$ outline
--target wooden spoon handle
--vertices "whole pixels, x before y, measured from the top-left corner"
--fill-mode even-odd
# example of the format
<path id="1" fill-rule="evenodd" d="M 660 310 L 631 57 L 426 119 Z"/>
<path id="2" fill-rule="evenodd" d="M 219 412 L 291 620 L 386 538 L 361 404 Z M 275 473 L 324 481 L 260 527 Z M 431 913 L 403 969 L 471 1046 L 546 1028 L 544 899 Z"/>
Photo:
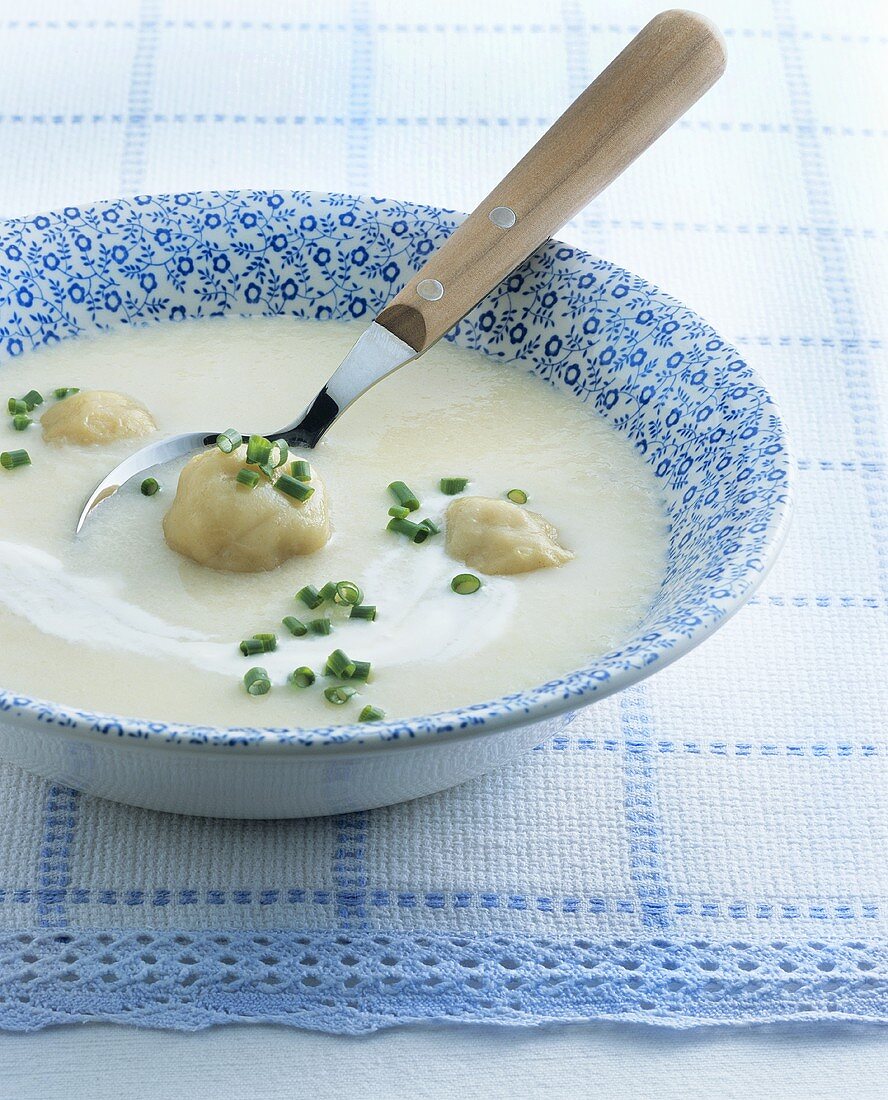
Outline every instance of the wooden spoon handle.
<path id="1" fill-rule="evenodd" d="M 656 15 L 589 86 L 447 240 L 375 320 L 421 354 L 427 350 L 519 264 L 606 187 L 714 84 L 726 67 L 725 44 L 719 32 L 706 18 L 691 12 L 672 10 Z"/>

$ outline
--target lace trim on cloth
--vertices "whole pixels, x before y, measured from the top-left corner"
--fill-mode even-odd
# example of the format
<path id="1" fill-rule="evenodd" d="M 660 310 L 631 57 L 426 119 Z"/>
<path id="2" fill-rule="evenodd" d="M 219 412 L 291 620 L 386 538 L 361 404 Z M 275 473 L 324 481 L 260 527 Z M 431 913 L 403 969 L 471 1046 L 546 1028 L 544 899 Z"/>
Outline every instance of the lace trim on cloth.
<path id="1" fill-rule="evenodd" d="M 597 943 L 584 939 L 556 942 L 497 935 L 470 939 L 439 934 L 387 935 L 364 931 L 305 933 L 63 931 L 9 934 L 0 937 L 0 1028 L 29 1031 L 56 1024 L 99 1020 L 190 1031 L 225 1022 L 272 1022 L 337 1033 L 358 1033 L 410 1022 L 451 1020 L 524 1024 L 602 1019 L 643 1022 L 678 1027 L 749 1022 L 831 1019 L 877 1021 L 888 1016 L 888 949 L 857 941 L 751 944 L 672 943 L 666 939 Z"/>

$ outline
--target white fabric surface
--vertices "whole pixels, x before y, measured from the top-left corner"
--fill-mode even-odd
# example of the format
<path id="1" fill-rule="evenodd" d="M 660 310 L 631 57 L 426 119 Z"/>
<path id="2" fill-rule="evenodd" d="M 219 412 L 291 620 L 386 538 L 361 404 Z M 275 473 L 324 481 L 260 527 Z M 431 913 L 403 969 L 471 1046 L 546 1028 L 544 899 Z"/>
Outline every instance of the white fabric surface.
<path id="1" fill-rule="evenodd" d="M 122 1095 L 144 1100 L 166 1100 L 173 1096 L 230 1100 L 342 1100 L 346 1095 L 368 1100 L 535 1100 L 553 1096 L 621 1100 L 832 1100 L 843 1095 L 858 1100 L 883 1100 L 888 1069 L 888 1036 L 882 1028 L 777 1025 L 758 1029 L 737 1028 L 682 1032 L 627 1025 L 598 1024 L 526 1030 L 480 1027 L 427 1026 L 393 1029 L 358 1038 L 328 1035 L 262 1025 L 221 1027 L 194 1035 L 97 1025 L 49 1030 L 32 1036 L 0 1035 L 0 1072 L 3 1100 L 118 1100 Z"/>
<path id="2" fill-rule="evenodd" d="M 672 914 L 683 939 L 712 936 L 714 923 L 753 944 L 820 938 L 884 940 L 886 811 L 884 418 L 885 159 L 884 4 L 714 0 L 698 5 L 726 30 L 731 57 L 728 76 L 681 125 L 562 235 L 643 274 L 695 308 L 748 353 L 786 409 L 801 469 L 797 520 L 784 555 L 755 603 L 704 647 L 633 695 L 596 706 L 562 748 L 547 748 L 505 772 L 437 798 L 371 816 L 367 866 L 371 882 L 400 892 L 605 897 L 609 906 L 596 935 L 645 935 L 632 882 L 620 845 L 626 778 L 605 741 L 622 722 L 650 721 L 654 745 L 663 879 L 690 911 Z M 9 215 L 127 192 L 272 185 L 362 191 L 467 209 L 654 11 L 656 3 L 473 4 L 331 3 L 320 14 L 309 5 L 198 0 L 67 4 L 6 3 L 0 19 L 0 126 L 8 169 L 0 180 L 0 211 Z M 67 917 L 75 928 L 107 927 L 110 912 L 100 892 L 159 885 L 203 891 L 297 881 L 302 888 L 325 887 L 335 838 L 320 824 L 291 828 L 192 825 L 82 799 L 69 874 L 90 899 Z M 7 770 L 2 776 L 4 830 L 0 859 L 9 887 L 30 884 L 43 829 L 45 786 Z M 372 913 L 374 927 L 466 929 L 540 936 L 560 931 L 557 916 L 533 906 L 488 912 L 407 908 Z M 230 901 L 209 910 L 165 908 L 149 915 L 153 927 L 275 927 L 280 912 Z M 612 1059 L 635 1032 L 584 1031 L 544 1036 L 567 1049 L 613 1038 Z M 476 1041 L 422 1030 L 404 1041 L 415 1056 Z M 694 1043 L 666 1036 L 637 1055 L 642 1067 L 681 1048 L 690 1060 Z M 50 1051 L 65 1041 L 50 1034 L 2 1041 L 0 1050 Z M 332 1050 L 345 1041 L 262 1031 L 271 1052 L 276 1041 Z M 110 924 L 135 929 L 148 925 L 144 909 L 117 906 Z M 30 927 L 28 914 L 11 903 L 0 909 L 6 927 Z M 169 1051 L 219 1041 L 206 1036 L 170 1040 Z M 799 1040 L 773 1040 L 790 1066 Z M 119 1035 L 113 1044 L 151 1045 L 157 1037 Z M 837 1033 L 837 1050 L 871 1042 Z M 505 1040 L 482 1035 L 477 1041 L 489 1054 Z M 522 1059 L 539 1038 L 514 1040 Z M 302 920 L 323 929 L 321 909 Z"/>

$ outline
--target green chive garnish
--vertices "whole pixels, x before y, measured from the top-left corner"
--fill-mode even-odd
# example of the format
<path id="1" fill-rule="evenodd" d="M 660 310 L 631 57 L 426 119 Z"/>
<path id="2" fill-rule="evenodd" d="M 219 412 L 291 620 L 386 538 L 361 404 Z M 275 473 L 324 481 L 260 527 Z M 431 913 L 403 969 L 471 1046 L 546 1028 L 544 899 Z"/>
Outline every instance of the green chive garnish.
<path id="1" fill-rule="evenodd" d="M 359 717 L 359 721 L 364 722 L 370 722 L 379 721 L 385 718 L 385 712 L 381 709 L 368 703 L 361 711 Z"/>
<path id="2" fill-rule="evenodd" d="M 265 652 L 265 647 L 261 639 L 257 638 L 243 639 L 239 645 L 239 649 L 244 656 L 250 656 Z"/>
<path id="3" fill-rule="evenodd" d="M 389 516 L 395 518 L 404 519 L 408 517 L 410 513 L 409 509 L 405 507 L 396 505 L 389 508 L 388 513 Z"/>
<path id="4" fill-rule="evenodd" d="M 345 653 L 342 649 L 336 649 L 328 656 L 325 670 L 325 674 L 329 676 L 333 676 L 340 679 L 347 679 L 351 677 L 355 671 L 355 663 Z"/>
<path id="5" fill-rule="evenodd" d="M 61 387 L 53 390 L 52 395 L 55 399 L 60 400 L 80 392 L 80 389 L 76 387 Z"/>
<path id="6" fill-rule="evenodd" d="M 260 642 L 264 652 L 271 652 L 276 650 L 277 646 L 277 636 L 273 633 L 258 633 L 253 636 L 253 640 Z"/>
<path id="7" fill-rule="evenodd" d="M 440 479 L 439 486 L 441 492 L 447 495 L 455 495 L 464 491 L 468 483 L 469 478 L 461 477 L 445 477 Z"/>
<path id="8" fill-rule="evenodd" d="M 16 414 L 12 419 L 12 424 L 15 431 L 24 431 L 33 423 L 32 419 L 25 413 Z"/>
<path id="9" fill-rule="evenodd" d="M 267 671 L 263 668 L 258 666 L 250 669 L 244 675 L 244 684 L 248 693 L 255 696 L 267 694 L 270 690 L 271 684 Z"/>
<path id="10" fill-rule="evenodd" d="M 273 441 L 273 447 L 277 449 L 277 460 L 271 465 L 276 469 L 282 466 L 287 462 L 289 455 L 289 447 L 285 439 L 280 438 Z"/>
<path id="11" fill-rule="evenodd" d="M 430 519 L 427 518 L 420 521 L 420 526 L 426 527 L 431 535 L 440 533 L 440 527 Z"/>
<path id="12" fill-rule="evenodd" d="M 316 678 L 315 674 L 312 669 L 306 666 L 301 666 L 293 671 L 289 676 L 289 680 L 295 687 L 302 688 L 306 688 L 310 686 L 315 682 Z"/>
<path id="13" fill-rule="evenodd" d="M 23 466 L 31 465 L 31 459 L 27 450 L 22 449 L 18 450 L 0 452 L 0 465 L 7 470 L 11 470 Z"/>
<path id="14" fill-rule="evenodd" d="M 229 454 L 242 445 L 243 441 L 242 434 L 230 427 L 216 437 L 216 446 L 225 454 Z"/>
<path id="15" fill-rule="evenodd" d="M 282 619 L 282 623 L 293 636 L 304 636 L 309 630 L 302 621 L 293 616 L 287 616 Z"/>
<path id="16" fill-rule="evenodd" d="M 307 481 L 311 480 L 311 470 L 309 462 L 303 459 L 299 459 L 291 462 L 290 467 L 290 472 L 293 477 L 301 481 Z"/>
<path id="17" fill-rule="evenodd" d="M 275 488 L 289 496 L 303 502 L 313 495 L 315 491 L 313 487 L 287 474 L 281 474 L 275 482 Z"/>
<path id="18" fill-rule="evenodd" d="M 408 536 L 413 542 L 418 544 L 423 542 L 428 538 L 430 533 L 428 528 L 405 519 L 399 518 L 392 518 L 387 525 L 387 529 L 394 532 Z"/>
<path id="19" fill-rule="evenodd" d="M 348 679 L 365 682 L 368 681 L 372 663 L 364 661 L 354 661 L 354 671 Z"/>
<path id="20" fill-rule="evenodd" d="M 324 601 L 316 587 L 312 585 L 306 585 L 296 593 L 295 599 L 299 600 L 312 610 L 318 607 Z"/>
<path id="21" fill-rule="evenodd" d="M 236 482 L 244 486 L 249 489 L 254 489 L 260 480 L 258 472 L 243 467 L 236 476 Z"/>
<path id="22" fill-rule="evenodd" d="M 332 686 L 324 689 L 324 695 L 327 701 L 335 705 L 342 705 L 348 702 L 356 693 L 354 688 L 343 686 Z"/>
<path id="23" fill-rule="evenodd" d="M 246 459 L 247 463 L 261 465 L 267 463 L 271 455 L 272 447 L 272 443 L 264 437 L 257 435 L 251 435 L 248 440 L 247 445 Z"/>
<path id="24" fill-rule="evenodd" d="M 363 593 L 359 586 L 350 581 L 338 581 L 334 587 L 335 589 L 333 597 L 335 603 L 342 606 L 352 606 L 359 605 L 363 597 Z"/>
<path id="25" fill-rule="evenodd" d="M 150 497 L 158 493 L 161 488 L 160 483 L 153 477 L 148 477 L 141 482 L 140 489 L 142 495 Z"/>
<path id="26" fill-rule="evenodd" d="M 334 598 L 336 590 L 336 582 L 329 581 L 324 584 L 319 591 L 319 595 L 322 601 L 328 601 Z"/>
<path id="27" fill-rule="evenodd" d="M 270 480 L 273 480 L 274 474 L 274 469 L 269 461 L 258 466 L 260 473 Z"/>
<path id="28" fill-rule="evenodd" d="M 9 415 L 21 415 L 31 411 L 24 400 L 10 397 L 7 404 Z"/>
<path id="29" fill-rule="evenodd" d="M 376 619 L 377 609 L 375 605 L 366 605 L 358 604 L 351 607 L 350 618 L 362 619 L 372 621 Z"/>
<path id="30" fill-rule="evenodd" d="M 307 626 L 310 632 L 317 635 L 329 635 L 332 631 L 332 624 L 330 619 L 326 617 L 320 617 L 307 622 Z"/>
<path id="31" fill-rule="evenodd" d="M 20 399 L 27 405 L 27 411 L 32 411 L 35 407 L 44 403 L 44 398 L 37 390 L 31 390 Z"/>
<path id="32" fill-rule="evenodd" d="M 527 503 L 528 497 L 526 492 L 520 489 L 511 489 L 506 494 L 507 498 L 514 503 L 519 504 L 523 504 Z"/>
<path id="33" fill-rule="evenodd" d="M 403 481 L 395 481 L 388 486 L 389 490 L 395 498 L 398 504 L 408 509 L 408 511 L 414 511 L 420 507 L 420 503 L 418 499 L 411 489 Z"/>
<path id="34" fill-rule="evenodd" d="M 476 593 L 481 587 L 482 583 L 478 577 L 472 574 L 464 573 L 455 576 L 451 582 L 451 588 L 455 593 L 463 595 Z"/>

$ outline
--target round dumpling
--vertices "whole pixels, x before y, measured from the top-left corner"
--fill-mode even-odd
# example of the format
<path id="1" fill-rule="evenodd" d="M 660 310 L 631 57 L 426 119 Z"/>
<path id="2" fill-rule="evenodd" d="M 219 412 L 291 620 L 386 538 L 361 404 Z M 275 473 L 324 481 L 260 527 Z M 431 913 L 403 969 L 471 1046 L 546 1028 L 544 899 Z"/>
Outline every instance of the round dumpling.
<path id="1" fill-rule="evenodd" d="M 125 395 L 111 391 L 82 391 L 60 400 L 47 409 L 41 419 L 44 439 L 50 442 L 89 445 L 113 443 L 118 440 L 145 436 L 155 431 L 157 426 L 152 416 L 142 405 Z"/>
<path id="2" fill-rule="evenodd" d="M 234 572 L 256 572 L 272 570 L 294 556 L 310 554 L 327 544 L 331 532 L 325 486 L 313 469 L 310 484 L 314 491 L 306 501 L 300 501 L 273 487 L 279 473 L 271 481 L 264 475 L 253 489 L 236 482 L 238 472 L 244 468 L 246 448 L 242 447 L 228 455 L 214 447 L 191 459 L 181 472 L 175 498 L 163 521 L 163 529 L 167 544 L 174 550 L 200 564 L 218 570 Z"/>
<path id="3" fill-rule="evenodd" d="M 572 559 L 574 555 L 559 544 L 557 530 L 542 516 L 506 500 L 469 496 L 452 501 L 446 512 L 446 548 L 450 556 L 481 572 L 488 574 L 516 574 L 549 567 L 557 567 Z"/>

